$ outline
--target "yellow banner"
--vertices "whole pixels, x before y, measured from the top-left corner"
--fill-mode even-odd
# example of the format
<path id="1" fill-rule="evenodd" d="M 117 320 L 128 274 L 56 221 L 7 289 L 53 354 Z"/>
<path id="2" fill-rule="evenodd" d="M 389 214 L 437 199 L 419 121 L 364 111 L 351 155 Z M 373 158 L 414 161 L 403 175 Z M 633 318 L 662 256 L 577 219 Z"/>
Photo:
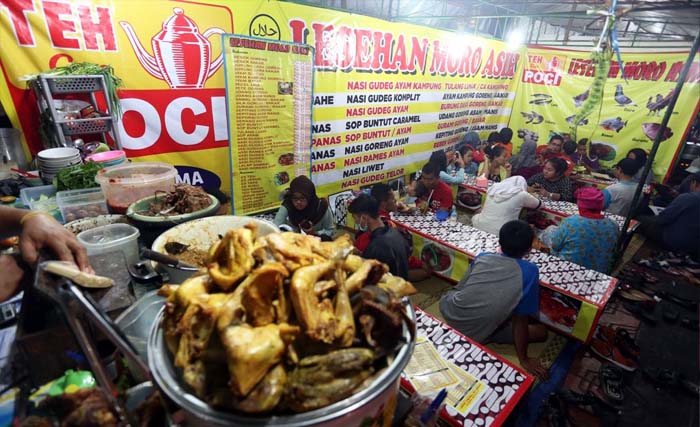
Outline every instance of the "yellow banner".
<path id="1" fill-rule="evenodd" d="M 223 39 L 228 102 L 233 192 L 233 214 L 246 214 L 267 210 L 278 207 L 284 191 L 293 177 L 309 174 L 311 139 L 311 93 L 313 77 L 313 50 L 308 46 L 292 43 L 232 35 L 224 35 Z"/>
<path id="2" fill-rule="evenodd" d="M 686 60 L 689 53 L 622 53 L 627 83 L 623 78 L 619 64 L 613 60 L 606 84 L 601 108 L 597 108 L 577 127 L 577 139 L 588 138 L 591 142 L 591 155 L 597 155 L 604 166 L 612 167 L 633 148 L 641 148 L 649 152 Z M 589 58 L 590 52 L 566 50 L 529 48 L 524 58 L 524 64 L 509 126 L 521 137 L 516 139 L 516 145 L 520 144 L 524 136 L 537 134 L 539 146 L 546 143 L 552 132 L 572 134 L 575 115 L 588 97 L 588 90 L 593 80 L 594 65 Z M 684 142 L 684 136 L 698 108 L 700 97 L 700 63 L 696 60 L 680 94 L 653 164 L 653 172 L 658 181 L 667 176 L 678 151 Z"/>

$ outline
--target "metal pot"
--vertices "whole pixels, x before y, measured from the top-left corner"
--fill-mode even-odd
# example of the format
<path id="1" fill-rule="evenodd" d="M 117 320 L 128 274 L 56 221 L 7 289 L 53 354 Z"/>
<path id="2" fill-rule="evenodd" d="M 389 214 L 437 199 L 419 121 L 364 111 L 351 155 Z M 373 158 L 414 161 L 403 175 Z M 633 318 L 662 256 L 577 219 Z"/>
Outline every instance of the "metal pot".
<path id="1" fill-rule="evenodd" d="M 224 235 L 228 230 L 241 228 L 250 223 L 255 223 L 258 228 L 258 235 L 263 236 L 280 230 L 273 223 L 253 217 L 241 216 L 214 216 L 193 220 L 173 227 L 161 234 L 153 243 L 151 249 L 157 252 L 167 254 L 165 247 L 166 243 L 175 241 L 207 252 L 211 246 L 219 240 L 219 236 Z M 199 270 L 195 268 L 176 268 L 164 264 L 154 263 L 156 270 L 160 272 L 165 272 L 169 277 L 168 283 L 175 284 L 181 283 Z"/>
<path id="2" fill-rule="evenodd" d="M 414 348 L 415 342 L 411 337 L 409 326 L 404 323 L 403 336 L 406 342 L 399 350 L 390 366 L 380 373 L 368 387 L 346 399 L 316 410 L 292 415 L 274 416 L 250 416 L 220 411 L 213 408 L 193 394 L 181 380 L 181 372 L 173 366 L 172 359 L 164 341 L 163 330 L 159 327 L 163 312 L 161 311 L 153 324 L 148 344 L 148 360 L 153 379 L 157 386 L 185 412 L 188 421 L 187 425 L 201 427 L 228 427 L 232 426 L 247 427 L 360 427 L 381 413 L 387 403 L 398 391 L 401 373 L 411 358 Z M 415 312 L 408 299 L 404 297 L 403 301 L 409 318 L 415 322 Z"/>

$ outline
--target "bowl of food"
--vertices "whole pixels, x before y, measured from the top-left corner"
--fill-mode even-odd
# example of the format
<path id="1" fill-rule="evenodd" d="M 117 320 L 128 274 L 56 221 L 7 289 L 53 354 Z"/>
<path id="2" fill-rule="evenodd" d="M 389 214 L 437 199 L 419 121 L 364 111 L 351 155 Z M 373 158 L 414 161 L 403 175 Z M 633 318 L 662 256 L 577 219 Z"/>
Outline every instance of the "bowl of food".
<path id="1" fill-rule="evenodd" d="M 214 244 L 229 230 L 242 228 L 246 224 L 252 223 L 256 224 L 258 228 L 257 232 L 262 236 L 279 230 L 273 223 L 255 218 L 242 216 L 211 216 L 190 221 L 171 228 L 159 235 L 153 243 L 151 249 L 154 251 L 173 256 L 182 261 L 196 268 L 176 268 L 162 264 L 155 264 L 156 271 L 168 273 L 170 283 L 176 284 L 182 282 L 200 269 L 206 266 L 209 248 Z"/>
<path id="2" fill-rule="evenodd" d="M 210 249 L 211 257 L 206 273 L 188 279 L 179 286 L 164 286 L 160 292 L 167 300 L 152 327 L 148 342 L 148 361 L 155 385 L 184 411 L 190 425 L 218 427 L 235 425 L 288 427 L 317 426 L 359 427 L 377 422 L 387 409 L 393 413 L 389 400 L 397 393 L 401 373 L 411 358 L 415 341 L 415 314 L 406 295 L 416 291 L 410 283 L 388 273 L 388 267 L 380 262 L 349 254 L 353 245 L 347 237 L 330 242 L 295 233 L 271 233 L 261 237 L 254 224 L 228 232 Z"/>
<path id="3" fill-rule="evenodd" d="M 217 198 L 207 193 L 200 187 L 183 184 L 178 184 L 172 192 L 158 192 L 154 195 L 146 197 L 135 202 L 130 205 L 126 214 L 133 223 L 140 227 L 159 229 L 167 228 L 196 219 L 215 215 L 219 208 L 220 204 Z"/>

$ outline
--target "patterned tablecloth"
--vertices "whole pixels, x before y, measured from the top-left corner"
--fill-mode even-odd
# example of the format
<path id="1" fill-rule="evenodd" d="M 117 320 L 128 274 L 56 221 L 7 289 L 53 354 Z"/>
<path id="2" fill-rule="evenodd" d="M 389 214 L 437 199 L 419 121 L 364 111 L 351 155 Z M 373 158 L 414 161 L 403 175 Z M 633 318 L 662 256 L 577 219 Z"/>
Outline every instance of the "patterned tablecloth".
<path id="1" fill-rule="evenodd" d="M 487 385 L 487 390 L 465 416 L 448 406 L 446 411 L 461 425 L 465 427 L 479 426 L 488 427 L 501 425 L 515 406 L 532 384 L 533 378 L 506 361 L 491 353 L 486 349 L 473 342 L 447 325 L 437 320 L 416 307 L 417 327 L 418 334 L 426 337 L 436 348 L 442 358 L 453 363 Z"/>
<path id="2" fill-rule="evenodd" d="M 576 203 L 561 201 L 555 201 L 551 199 L 543 198 L 542 201 L 543 205 L 542 210 L 553 215 L 564 218 L 570 216 L 578 214 L 578 208 Z M 483 193 L 487 192 L 487 188 L 475 186 L 476 177 L 472 176 L 465 176 L 465 180 L 461 186 L 469 189 Z M 621 216 L 604 211 L 603 214 L 607 217 L 612 219 L 618 224 L 618 228 L 621 229 L 624 224 L 625 218 Z M 489 180 L 489 186 L 493 184 L 493 182 Z M 637 222 L 632 221 L 631 225 L 633 225 Z"/>
<path id="3" fill-rule="evenodd" d="M 540 283 L 544 286 L 598 306 L 604 305 L 612 292 L 617 279 L 543 252 L 533 250 L 525 259 L 538 265 L 540 274 Z M 430 212 L 426 214 L 409 215 L 403 214 L 392 214 L 392 219 L 399 225 L 406 227 L 412 231 L 466 254 L 472 259 L 481 252 L 497 252 L 499 248 L 498 238 L 494 235 L 459 222 L 448 221 L 438 222 L 434 214 Z"/>

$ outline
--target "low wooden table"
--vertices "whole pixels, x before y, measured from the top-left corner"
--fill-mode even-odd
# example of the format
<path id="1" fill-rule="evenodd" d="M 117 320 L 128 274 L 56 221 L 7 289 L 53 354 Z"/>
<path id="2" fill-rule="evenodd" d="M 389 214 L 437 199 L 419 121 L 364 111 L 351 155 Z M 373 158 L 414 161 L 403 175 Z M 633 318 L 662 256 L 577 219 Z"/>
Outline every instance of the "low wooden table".
<path id="1" fill-rule="evenodd" d="M 525 258 L 539 266 L 540 280 L 540 321 L 561 333 L 586 343 L 591 339 L 600 316 L 617 283 L 617 279 L 543 252 L 534 250 Z M 434 273 L 449 280 L 456 281 L 460 280 L 466 272 L 471 261 L 481 252 L 498 252 L 499 244 L 496 236 L 459 222 L 448 221 L 438 222 L 433 213 L 412 215 L 392 214 L 392 218 L 396 224 L 412 233 L 414 246 L 414 255 L 423 259 L 426 253 L 439 253 L 438 257 L 446 264 L 449 259 L 449 266 L 440 265 Z"/>
<path id="2" fill-rule="evenodd" d="M 470 427 L 474 426 L 491 427 L 501 426 L 534 382 L 534 378 L 520 368 L 472 340 L 420 309 L 416 308 L 416 323 L 418 336 L 424 336 L 435 347 L 441 358 L 461 368 L 486 386 L 483 393 L 472 404 L 470 409 L 464 415 L 451 406 L 446 406 L 450 421 L 459 426 Z M 410 393 L 412 387 L 404 377 L 401 386 Z"/>
<path id="3" fill-rule="evenodd" d="M 543 205 L 540 210 L 545 213 L 546 217 L 556 224 L 560 223 L 563 218 L 578 214 L 578 207 L 576 203 L 564 201 L 555 201 L 551 199 L 543 198 L 542 201 Z M 469 175 L 459 187 L 482 194 L 482 207 L 485 202 L 485 196 L 488 188 L 480 187 L 475 184 L 476 178 Z M 625 221 L 625 217 L 620 216 L 609 212 L 603 211 L 603 215 L 608 218 L 612 219 L 618 224 L 618 228 L 621 229 Z M 637 225 L 637 221 L 631 220 L 628 231 L 633 230 Z M 489 181 L 489 186 L 494 183 Z"/>

